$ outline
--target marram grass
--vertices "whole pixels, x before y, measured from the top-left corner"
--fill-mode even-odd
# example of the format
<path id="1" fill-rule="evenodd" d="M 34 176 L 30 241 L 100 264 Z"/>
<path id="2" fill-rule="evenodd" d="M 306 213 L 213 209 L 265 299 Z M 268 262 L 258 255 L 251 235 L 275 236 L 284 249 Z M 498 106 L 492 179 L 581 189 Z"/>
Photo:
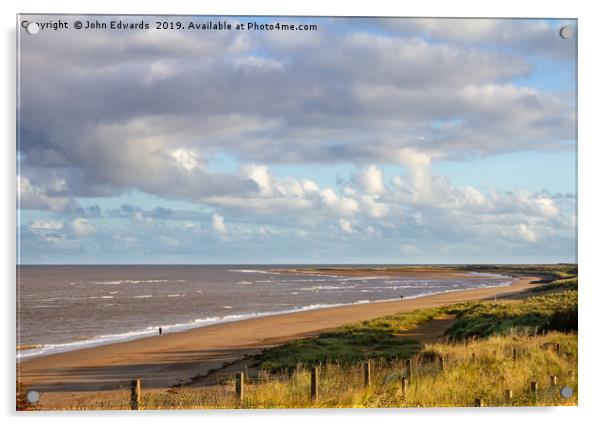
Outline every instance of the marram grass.
<path id="1" fill-rule="evenodd" d="M 260 379 L 248 379 L 245 384 L 244 399 L 240 401 L 235 393 L 234 378 L 226 379 L 217 385 L 203 388 L 180 388 L 169 390 L 143 390 L 142 409 L 204 409 L 347 407 L 461 407 L 474 406 L 476 399 L 481 399 L 484 406 L 522 406 L 577 405 L 577 335 L 572 333 L 551 332 L 545 335 L 511 334 L 463 343 L 438 343 L 425 346 L 420 357 L 442 357 L 444 361 L 442 368 L 439 360 L 414 364 L 411 376 L 407 378 L 405 392 L 402 388 L 402 377 L 407 376 L 407 361 L 372 361 L 372 383 L 370 387 L 364 387 L 364 361 L 350 364 L 329 363 L 319 366 L 318 400 L 312 400 L 310 396 L 310 370 L 302 365 L 289 373 L 267 375 Z M 123 392 L 121 399 L 90 399 L 72 404 L 67 399 L 62 409 L 128 409 L 127 393 Z M 570 399 L 560 397 L 560 388 L 567 385 L 575 392 Z M 537 382 L 538 388 L 537 395 L 531 392 L 531 382 Z M 551 378 L 556 376 L 556 384 L 551 386 Z M 513 398 L 507 399 L 508 391 L 512 391 Z"/>

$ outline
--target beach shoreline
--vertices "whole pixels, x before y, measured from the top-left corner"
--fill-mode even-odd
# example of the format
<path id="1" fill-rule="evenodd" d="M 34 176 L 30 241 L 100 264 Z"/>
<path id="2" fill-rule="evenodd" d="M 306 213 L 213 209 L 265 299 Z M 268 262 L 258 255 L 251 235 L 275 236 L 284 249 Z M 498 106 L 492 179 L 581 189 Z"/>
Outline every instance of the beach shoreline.
<path id="1" fill-rule="evenodd" d="M 537 277 L 515 277 L 512 285 L 473 289 L 435 294 L 412 299 L 349 305 L 261 317 L 212 325 L 159 336 L 148 337 L 36 357 L 17 363 L 17 379 L 28 388 L 44 392 L 87 391 L 110 390 L 124 388 L 132 378 L 141 378 L 147 387 L 163 388 L 188 382 L 192 379 L 204 376 L 231 363 L 258 353 L 265 348 L 274 346 L 290 340 L 314 336 L 323 331 L 345 325 L 391 314 L 470 301 L 516 296 L 525 291 Z"/>
<path id="2" fill-rule="evenodd" d="M 78 336 L 74 339 L 53 343 L 31 343 L 17 346 L 17 362 L 23 362 L 37 357 L 130 341 L 155 336 L 160 325 L 165 333 L 183 332 L 189 330 L 218 324 L 264 317 L 288 314 L 313 310 L 334 308 L 359 304 L 389 302 L 400 299 L 400 294 L 393 290 L 386 298 L 367 299 L 360 297 L 354 300 L 338 300 L 308 301 L 308 303 L 279 309 L 262 310 L 251 312 L 238 312 L 232 309 L 230 314 L 221 315 L 217 314 L 195 315 L 189 320 L 166 320 L 151 326 L 146 325 L 136 328 L 124 328 L 113 333 L 107 329 L 95 336 Z M 475 281 L 490 277 L 506 280 L 498 283 L 490 282 L 491 286 L 509 286 L 514 278 L 505 274 L 465 271 L 449 266 L 426 266 L 422 268 L 415 266 L 387 266 L 371 267 L 319 266 L 321 267 L 294 268 L 259 270 L 257 272 L 283 275 L 306 276 L 356 280 L 361 279 L 394 279 L 426 281 Z M 448 292 L 462 291 L 466 288 L 458 288 L 454 285 L 447 289 L 431 290 L 427 285 L 423 291 L 415 294 L 403 294 L 402 298 L 408 300 Z M 256 272 L 252 269 L 245 272 Z"/>

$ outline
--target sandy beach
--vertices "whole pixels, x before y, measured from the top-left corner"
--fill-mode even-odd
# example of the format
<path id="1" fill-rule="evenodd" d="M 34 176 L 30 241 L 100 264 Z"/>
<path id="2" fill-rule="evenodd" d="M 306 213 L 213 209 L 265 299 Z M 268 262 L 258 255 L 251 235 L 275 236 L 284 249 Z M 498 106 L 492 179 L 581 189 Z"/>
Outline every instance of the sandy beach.
<path id="1" fill-rule="evenodd" d="M 163 388 L 180 383 L 188 382 L 194 377 L 202 377 L 213 371 L 258 352 L 263 348 L 276 345 L 292 339 L 308 337 L 331 328 L 394 313 L 439 306 L 465 301 L 507 297 L 515 297 L 529 287 L 536 277 L 517 278 L 511 286 L 476 289 L 431 295 L 420 298 L 367 304 L 362 304 L 264 317 L 214 325 L 181 332 L 38 357 L 17 364 L 18 379 L 29 389 L 34 389 L 46 393 L 110 390 L 126 387 L 132 378 L 141 378 L 146 388 Z"/>

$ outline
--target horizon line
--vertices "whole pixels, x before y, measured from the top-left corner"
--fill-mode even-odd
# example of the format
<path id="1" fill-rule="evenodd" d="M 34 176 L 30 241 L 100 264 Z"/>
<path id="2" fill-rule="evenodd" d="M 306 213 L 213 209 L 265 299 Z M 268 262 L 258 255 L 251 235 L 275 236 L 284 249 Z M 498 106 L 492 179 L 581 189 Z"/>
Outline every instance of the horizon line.
<path id="1" fill-rule="evenodd" d="M 463 266 L 512 265 L 578 265 L 578 262 L 543 262 L 539 263 L 499 262 L 484 262 L 466 263 L 462 262 L 454 263 L 347 263 L 339 262 L 317 263 L 307 263 L 302 263 L 28 263 L 16 264 L 17 267 L 22 266 L 287 266 L 296 265 L 303 266 L 308 265 L 313 266 L 317 265 L 322 266 Z"/>

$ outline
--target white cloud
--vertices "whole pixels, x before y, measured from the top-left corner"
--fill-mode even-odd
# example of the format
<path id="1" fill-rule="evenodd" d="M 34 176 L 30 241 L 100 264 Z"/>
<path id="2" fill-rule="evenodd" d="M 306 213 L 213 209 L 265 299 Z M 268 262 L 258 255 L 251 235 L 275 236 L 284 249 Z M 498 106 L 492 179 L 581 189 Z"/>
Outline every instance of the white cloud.
<path id="1" fill-rule="evenodd" d="M 258 166 L 253 165 L 246 168 L 246 173 L 249 178 L 257 183 L 258 186 L 262 195 L 269 196 L 273 194 L 272 181 L 272 177 L 269 173 L 267 166 L 263 165 Z"/>
<path id="2" fill-rule="evenodd" d="M 318 192 L 319 190 L 319 186 L 313 181 L 305 178 L 301 180 L 301 182 L 302 186 L 305 191 L 310 192 Z"/>
<path id="3" fill-rule="evenodd" d="M 522 223 L 516 226 L 516 228 L 519 236 L 526 241 L 530 242 L 534 242 L 537 240 L 537 236 L 533 230 L 529 228 L 526 224 Z"/>
<path id="4" fill-rule="evenodd" d="M 192 151 L 181 148 L 170 151 L 171 155 L 176 164 L 180 167 L 189 172 L 193 171 L 194 169 L 199 168 L 199 165 L 196 154 Z"/>
<path id="5" fill-rule="evenodd" d="M 29 226 L 34 232 L 38 232 L 42 233 L 46 232 L 59 230 L 63 229 L 64 225 L 63 221 L 49 220 L 37 220 L 33 222 Z"/>
<path id="6" fill-rule="evenodd" d="M 348 220 L 343 219 L 339 219 L 339 226 L 341 230 L 345 233 L 352 233 L 353 231 L 351 224 Z"/>
<path id="7" fill-rule="evenodd" d="M 214 231 L 215 232 L 220 235 L 225 235 L 229 232 L 224 222 L 224 218 L 220 215 L 216 213 L 212 215 L 212 227 Z"/>
<path id="8" fill-rule="evenodd" d="M 333 212 L 334 214 L 344 216 L 353 216 L 358 212 L 359 208 L 359 203 L 354 199 L 349 197 L 341 196 L 337 195 L 332 188 L 328 188 L 321 191 L 320 195 L 322 199 L 323 205 Z"/>
<path id="9" fill-rule="evenodd" d="M 28 226 L 32 233 L 38 237 L 41 240 L 47 243 L 53 244 L 53 245 L 62 243 L 65 239 L 63 232 L 64 224 L 62 221 L 52 220 L 36 220 Z"/>
<path id="10" fill-rule="evenodd" d="M 49 210 L 58 212 L 66 210 L 74 205 L 73 200 L 68 196 L 60 195 L 65 189 L 66 184 L 64 179 L 58 179 L 48 182 L 49 189 L 56 194 L 49 196 L 47 189 L 34 185 L 27 177 L 21 176 L 17 176 L 18 194 L 18 198 L 20 207 L 26 209 L 34 209 Z"/>
<path id="11" fill-rule="evenodd" d="M 86 219 L 81 217 L 77 217 L 72 221 L 71 226 L 74 234 L 79 237 L 87 237 L 93 235 L 96 231 L 95 226 L 90 223 Z"/>
<path id="12" fill-rule="evenodd" d="M 381 170 L 375 165 L 370 165 L 370 166 L 361 171 L 359 175 L 357 176 L 357 180 L 361 190 L 370 195 L 374 195 L 382 193 L 385 189 Z"/>
<path id="13" fill-rule="evenodd" d="M 370 217 L 379 219 L 384 217 L 388 214 L 390 210 L 389 206 L 381 202 L 376 201 L 373 197 L 364 195 L 359 195 L 358 198 L 361 205 L 362 210 Z"/>

